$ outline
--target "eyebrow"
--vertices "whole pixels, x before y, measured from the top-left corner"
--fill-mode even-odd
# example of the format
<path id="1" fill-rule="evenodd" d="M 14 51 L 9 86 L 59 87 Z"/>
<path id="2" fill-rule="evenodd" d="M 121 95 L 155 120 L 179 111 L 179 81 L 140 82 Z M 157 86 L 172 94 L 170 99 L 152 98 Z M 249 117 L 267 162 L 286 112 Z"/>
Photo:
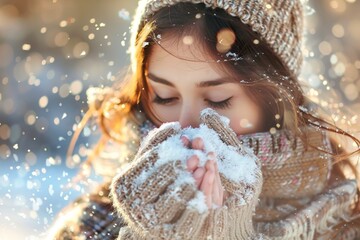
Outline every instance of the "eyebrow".
<path id="1" fill-rule="evenodd" d="M 222 78 L 215 79 L 213 80 L 203 81 L 197 84 L 197 87 L 202 88 L 206 87 L 217 86 L 222 84 L 231 83 L 236 83 L 237 81 L 233 78 L 228 77 L 224 77 Z M 166 80 L 162 78 L 158 77 L 151 73 L 148 73 L 147 76 L 150 80 L 155 82 L 163 84 L 168 86 L 175 87 L 175 86 L 173 83 Z"/>

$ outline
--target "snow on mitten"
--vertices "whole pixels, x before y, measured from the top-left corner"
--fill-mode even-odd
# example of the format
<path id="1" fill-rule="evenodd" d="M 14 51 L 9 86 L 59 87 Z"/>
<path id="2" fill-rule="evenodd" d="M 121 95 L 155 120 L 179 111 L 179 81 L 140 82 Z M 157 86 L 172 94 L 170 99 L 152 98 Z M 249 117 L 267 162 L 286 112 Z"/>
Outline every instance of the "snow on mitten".
<path id="1" fill-rule="evenodd" d="M 128 168 L 114 178 L 111 189 L 114 203 L 118 211 L 124 218 L 127 222 L 130 229 L 142 239 L 191 239 L 198 234 L 205 220 L 207 213 L 202 214 L 197 207 L 189 207 L 189 203 L 193 199 L 199 197 L 197 191 L 195 181 L 186 169 L 185 159 L 176 159 L 176 149 L 169 149 L 160 143 L 167 140 L 180 131 L 180 125 L 173 123 L 163 124 L 160 128 L 152 130 L 142 144 L 132 163 L 128 167 Z M 161 157 L 158 156 L 160 147 L 170 150 L 170 155 Z M 171 139 L 176 142 L 179 146 L 182 145 L 180 138 L 175 136 Z M 128 235 L 129 229 L 126 230 Z"/>
<path id="2" fill-rule="evenodd" d="M 117 209 L 127 222 L 129 227 L 120 236 L 127 236 L 131 233 L 136 239 L 249 239 L 259 238 L 261 236 L 253 232 L 252 215 L 261 187 L 262 180 L 261 176 L 260 165 L 256 157 L 249 151 L 242 148 L 236 137 L 229 127 L 225 127 L 219 115 L 207 111 L 211 115 L 202 114 L 203 124 L 198 128 L 192 128 L 180 129 L 179 124 L 172 123 L 164 124 L 158 129 L 153 130 L 145 140 L 139 150 L 133 162 L 128 169 L 119 174 L 113 181 L 112 194 Z M 186 169 L 186 160 L 194 154 L 198 155 L 202 167 L 206 162 L 208 152 L 216 152 L 218 165 L 222 183 L 230 195 L 223 206 L 208 209 L 203 193 L 198 189 L 192 176 Z M 189 149 L 184 146 L 180 138 L 181 134 L 193 139 L 200 136 L 204 141 L 204 150 Z"/>
<path id="3" fill-rule="evenodd" d="M 261 191 L 262 183 L 261 164 L 259 159 L 254 155 L 250 149 L 247 149 L 242 145 L 233 131 L 229 126 L 228 119 L 221 116 L 211 109 L 204 109 L 201 114 L 201 122 L 209 128 L 214 130 L 218 135 L 221 140 L 229 149 L 219 149 L 220 153 L 216 152 L 218 157 L 218 164 L 221 181 L 225 189 L 229 193 L 229 197 L 224 201 L 224 206 L 216 209 L 212 209 L 206 223 L 209 226 L 206 233 L 214 239 L 254 239 L 265 238 L 265 236 L 258 234 L 254 231 L 252 220 L 252 216 L 258 201 L 258 197 Z M 235 151 L 239 156 L 232 155 L 230 151 Z M 232 162 L 232 156 L 235 156 L 236 162 Z"/>

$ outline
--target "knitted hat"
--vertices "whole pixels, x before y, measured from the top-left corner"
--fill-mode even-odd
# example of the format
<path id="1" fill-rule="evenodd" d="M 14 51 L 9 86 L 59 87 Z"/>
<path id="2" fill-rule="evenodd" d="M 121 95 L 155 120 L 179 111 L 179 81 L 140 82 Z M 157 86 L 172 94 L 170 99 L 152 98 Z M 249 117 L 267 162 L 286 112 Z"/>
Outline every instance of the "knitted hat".
<path id="1" fill-rule="evenodd" d="M 296 75 L 299 75 L 302 62 L 302 53 L 301 48 L 303 25 L 303 13 L 302 0 L 140 0 L 138 6 L 135 17 L 132 23 L 132 36 L 130 50 L 132 53 L 132 63 L 136 65 L 136 63 L 133 49 L 135 45 L 137 35 L 141 30 L 139 26 L 143 25 L 145 19 L 164 7 L 174 5 L 181 2 L 190 2 L 195 4 L 204 3 L 207 7 L 223 9 L 232 16 L 237 17 L 245 24 L 251 27 L 251 29 L 259 34 L 262 40 L 266 42 L 280 59 L 290 72 Z"/>

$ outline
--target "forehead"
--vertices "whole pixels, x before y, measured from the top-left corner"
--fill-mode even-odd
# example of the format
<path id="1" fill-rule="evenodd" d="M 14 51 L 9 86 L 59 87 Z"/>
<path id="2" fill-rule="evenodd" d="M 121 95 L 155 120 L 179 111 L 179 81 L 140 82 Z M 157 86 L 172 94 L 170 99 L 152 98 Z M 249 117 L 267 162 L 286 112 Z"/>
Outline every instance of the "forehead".
<path id="1" fill-rule="evenodd" d="M 192 74 L 198 74 L 201 78 L 206 79 L 209 77 L 219 76 L 223 76 L 224 72 L 220 65 L 224 63 L 216 62 L 212 55 L 204 50 L 204 46 L 195 41 L 189 44 L 181 38 L 177 39 L 172 38 L 168 40 L 161 41 L 160 45 L 156 44 L 152 46 L 151 52 L 148 59 L 147 66 L 147 71 L 159 75 L 163 74 L 168 76 L 177 77 L 175 76 L 182 77 Z"/>

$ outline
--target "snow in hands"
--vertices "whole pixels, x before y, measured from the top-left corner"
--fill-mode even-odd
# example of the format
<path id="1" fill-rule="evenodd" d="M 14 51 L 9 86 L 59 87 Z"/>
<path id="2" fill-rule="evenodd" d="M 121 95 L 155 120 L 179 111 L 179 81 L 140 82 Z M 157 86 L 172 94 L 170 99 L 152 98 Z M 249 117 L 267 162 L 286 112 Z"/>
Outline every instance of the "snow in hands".
<path id="1" fill-rule="evenodd" d="M 178 174 L 175 183 L 179 185 L 186 183 L 195 184 L 195 180 L 191 174 L 185 170 L 187 161 L 191 156 L 196 155 L 199 160 L 199 167 L 204 167 L 207 160 L 209 160 L 209 153 L 212 152 L 216 153 L 215 161 L 217 162 L 219 173 L 229 180 L 238 183 L 242 183 L 245 185 L 251 185 L 256 184 L 257 179 L 256 175 L 260 170 L 260 166 L 256 163 L 257 159 L 250 149 L 242 149 L 240 150 L 228 145 L 221 140 L 218 133 L 204 124 L 202 124 L 197 128 L 188 127 L 180 130 L 180 125 L 176 122 L 172 123 L 166 123 L 159 127 L 164 128 L 172 127 L 179 130 L 176 134 L 171 136 L 157 146 L 157 154 L 158 158 L 153 166 L 139 175 L 136 180 L 137 184 L 142 184 L 150 176 L 157 172 L 164 165 L 180 160 L 183 168 L 177 168 Z M 193 200 L 188 203 L 189 207 L 194 207 L 200 212 L 204 212 L 207 208 L 204 202 L 204 197 L 199 189 L 198 192 Z M 186 136 L 190 141 L 200 137 L 203 140 L 204 146 L 203 150 L 189 148 L 185 146 L 181 139 L 182 136 Z M 248 192 L 241 202 L 245 204 L 248 200 L 253 199 L 253 192 Z M 223 116 L 219 116 L 222 123 L 225 125 L 229 125 L 229 120 Z M 205 109 L 203 113 L 212 110 Z M 152 132 L 148 133 L 151 137 Z M 147 141 L 145 137 L 144 142 Z"/>

